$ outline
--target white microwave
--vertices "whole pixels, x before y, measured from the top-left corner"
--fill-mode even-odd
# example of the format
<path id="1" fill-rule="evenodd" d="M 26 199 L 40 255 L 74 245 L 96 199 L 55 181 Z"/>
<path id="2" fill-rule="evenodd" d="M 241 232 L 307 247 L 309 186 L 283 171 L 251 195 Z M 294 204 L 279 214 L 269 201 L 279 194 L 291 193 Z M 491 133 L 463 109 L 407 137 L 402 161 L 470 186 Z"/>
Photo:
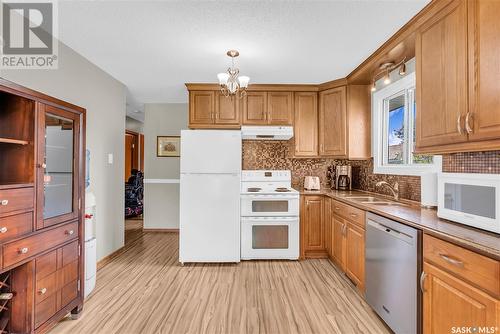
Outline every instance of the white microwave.
<path id="1" fill-rule="evenodd" d="M 500 174 L 479 174 L 457 173 L 440 173 L 438 176 L 438 217 L 496 233 L 500 233 Z"/>

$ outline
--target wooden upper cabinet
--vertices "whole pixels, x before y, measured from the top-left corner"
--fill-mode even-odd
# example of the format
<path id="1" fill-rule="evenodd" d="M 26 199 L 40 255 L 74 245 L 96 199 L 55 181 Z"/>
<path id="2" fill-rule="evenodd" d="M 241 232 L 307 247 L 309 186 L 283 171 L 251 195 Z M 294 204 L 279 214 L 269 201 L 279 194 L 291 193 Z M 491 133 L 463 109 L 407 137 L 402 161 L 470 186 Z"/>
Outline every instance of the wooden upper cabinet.
<path id="1" fill-rule="evenodd" d="M 467 0 L 454 1 L 424 24 L 417 32 L 416 40 L 417 102 L 417 147 L 422 147 L 464 142 L 467 138 L 463 124 L 468 109 L 467 88 Z"/>
<path id="2" fill-rule="evenodd" d="M 319 107 L 319 154 L 322 156 L 326 156 L 347 157 L 347 115 L 346 92 L 346 86 L 342 86 L 320 92 L 319 97 L 320 104 Z"/>
<path id="3" fill-rule="evenodd" d="M 449 333 L 451 328 L 493 328 L 497 327 L 500 321 L 500 301 L 466 283 L 461 279 L 457 278 L 434 266 L 428 263 L 424 263 L 424 272 L 425 278 L 423 286 L 423 332 L 431 334 L 434 333 Z"/>
<path id="4" fill-rule="evenodd" d="M 317 92 L 296 92 L 294 99 L 295 118 L 294 127 L 294 136 L 295 148 L 294 155 L 298 157 L 314 157 L 318 155 L 318 123 L 317 100 Z"/>
<path id="5" fill-rule="evenodd" d="M 470 73 L 469 98 L 470 106 L 468 118 L 465 125 L 471 141 L 476 141 L 500 138 L 500 26 L 499 22 L 500 12 L 500 1 L 482 0 L 468 2 L 469 18 L 469 65 Z"/>
<path id="6" fill-rule="evenodd" d="M 267 118 L 268 124 L 273 125 L 293 125 L 294 110 L 293 107 L 293 92 L 268 92 L 267 96 L 268 106 L 267 110 L 268 114 Z"/>
<path id="7" fill-rule="evenodd" d="M 268 105 L 267 100 L 267 92 L 247 92 L 246 96 L 243 103 L 243 118 L 242 123 L 246 125 L 263 125 L 267 124 L 267 109 Z"/>
<path id="8" fill-rule="evenodd" d="M 214 124 L 215 114 L 215 91 L 190 91 L 189 96 L 189 122 L 190 126 L 197 126 L 210 124 Z"/>
<path id="9" fill-rule="evenodd" d="M 216 100 L 215 111 L 216 109 L 215 122 L 216 124 L 227 125 L 234 125 L 235 127 L 239 127 L 241 122 L 240 111 L 240 99 L 234 95 L 230 96 L 225 96 L 218 91 L 216 94 Z"/>

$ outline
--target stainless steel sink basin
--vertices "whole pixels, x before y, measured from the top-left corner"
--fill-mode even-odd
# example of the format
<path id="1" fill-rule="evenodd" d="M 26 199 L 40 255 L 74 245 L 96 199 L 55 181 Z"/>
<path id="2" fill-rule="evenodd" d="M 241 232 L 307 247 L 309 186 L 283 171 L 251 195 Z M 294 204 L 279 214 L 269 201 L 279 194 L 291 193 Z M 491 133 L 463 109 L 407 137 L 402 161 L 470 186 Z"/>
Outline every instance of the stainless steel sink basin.
<path id="1" fill-rule="evenodd" d="M 398 206 L 402 206 L 407 207 L 408 205 L 403 203 L 392 201 L 379 201 L 377 202 L 364 202 L 362 203 L 377 205 L 381 205 Z"/>

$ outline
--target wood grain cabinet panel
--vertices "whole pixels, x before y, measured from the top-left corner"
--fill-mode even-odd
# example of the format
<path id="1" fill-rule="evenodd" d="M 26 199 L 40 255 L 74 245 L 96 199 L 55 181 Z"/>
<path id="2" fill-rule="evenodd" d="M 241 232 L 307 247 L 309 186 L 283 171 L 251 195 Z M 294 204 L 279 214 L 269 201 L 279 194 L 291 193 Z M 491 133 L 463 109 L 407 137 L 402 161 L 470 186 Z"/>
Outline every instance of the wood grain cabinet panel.
<path id="1" fill-rule="evenodd" d="M 346 256 L 346 243 L 345 232 L 346 224 L 344 220 L 340 217 L 334 214 L 332 219 L 333 251 L 333 261 L 341 268 L 339 269 L 345 270 Z"/>
<path id="2" fill-rule="evenodd" d="M 243 107 L 243 118 L 242 123 L 245 125 L 263 125 L 267 124 L 267 117 L 268 113 L 267 110 L 268 106 L 267 97 L 267 92 L 247 92 L 247 94 L 244 98 Z"/>
<path id="3" fill-rule="evenodd" d="M 468 2 L 469 18 L 469 24 L 468 28 L 469 34 L 469 99 L 470 105 L 468 118 L 465 124 L 470 128 L 469 141 L 500 139 L 500 26 L 499 22 L 500 12 L 500 1 L 482 0 L 476 0 Z"/>
<path id="4" fill-rule="evenodd" d="M 216 112 L 215 122 L 216 124 L 239 127 L 241 123 L 240 108 L 240 99 L 234 95 L 230 96 L 225 96 L 219 92 L 216 92 L 216 104 L 215 108 Z"/>
<path id="5" fill-rule="evenodd" d="M 267 96 L 268 104 L 267 113 L 268 111 L 268 124 L 273 125 L 293 125 L 294 116 L 293 99 L 293 92 L 268 92 Z"/>
<path id="6" fill-rule="evenodd" d="M 32 210 L 34 206 L 34 187 L 27 187 L 25 188 L 6 189 L 0 190 L 0 214 L 8 213 L 10 212 L 19 211 Z"/>
<path id="7" fill-rule="evenodd" d="M 301 251 L 302 257 L 311 258 L 322 258 L 326 257 L 325 238 L 324 240 L 325 231 L 323 215 L 323 196 L 304 196 L 302 201 L 301 220 Z"/>
<path id="8" fill-rule="evenodd" d="M 209 125 L 214 123 L 215 113 L 215 91 L 190 91 L 189 96 L 189 122 L 190 126 L 198 126 Z"/>
<path id="9" fill-rule="evenodd" d="M 348 222 L 345 231 L 346 252 L 345 259 L 345 269 L 346 273 L 355 284 L 360 291 L 364 291 L 365 281 L 365 230 L 354 223 Z"/>
<path id="10" fill-rule="evenodd" d="M 473 287 L 462 280 L 441 270 L 437 267 L 431 264 L 424 262 L 424 266 L 425 280 L 423 280 L 423 333 L 429 334 L 448 333 L 454 328 L 494 328 L 499 326 L 500 322 L 500 301 Z"/>
<path id="11" fill-rule="evenodd" d="M 33 230 L 33 222 L 34 224 L 33 215 L 33 211 L 25 213 L 9 216 L 5 216 L 0 218 L 0 242 L 4 242 L 10 239 L 21 236 L 30 232 Z"/>
<path id="12" fill-rule="evenodd" d="M 318 155 L 318 121 L 317 98 L 317 92 L 296 92 L 294 95 L 294 107 L 295 111 L 294 122 L 294 145 L 295 143 L 294 154 L 297 157 L 314 157 Z"/>
<path id="13" fill-rule="evenodd" d="M 319 154 L 322 156 L 328 156 L 347 157 L 347 115 L 346 92 L 346 87 L 344 86 L 339 87 L 320 92 L 319 97 L 320 104 L 319 107 Z"/>
<path id="14" fill-rule="evenodd" d="M 463 124 L 467 109 L 467 0 L 452 1 L 446 8 L 434 16 L 419 29 L 416 36 L 417 108 L 417 147 L 433 146 L 468 141 Z"/>

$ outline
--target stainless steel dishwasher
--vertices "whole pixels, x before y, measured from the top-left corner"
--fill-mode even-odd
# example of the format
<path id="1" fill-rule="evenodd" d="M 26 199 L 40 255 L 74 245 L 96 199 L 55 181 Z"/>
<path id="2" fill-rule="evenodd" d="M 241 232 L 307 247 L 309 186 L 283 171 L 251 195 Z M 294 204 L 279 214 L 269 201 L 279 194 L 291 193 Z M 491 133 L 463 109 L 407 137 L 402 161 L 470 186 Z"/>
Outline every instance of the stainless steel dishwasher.
<path id="1" fill-rule="evenodd" d="M 420 231 L 408 226 L 368 212 L 366 220 L 366 256 L 365 260 L 366 276 L 366 299 L 368 303 L 395 333 L 412 334 L 420 332 L 419 320 L 421 315 L 419 311 L 421 296 L 418 286 L 418 276 L 421 270 L 421 260 L 419 255 L 420 245 Z"/>

